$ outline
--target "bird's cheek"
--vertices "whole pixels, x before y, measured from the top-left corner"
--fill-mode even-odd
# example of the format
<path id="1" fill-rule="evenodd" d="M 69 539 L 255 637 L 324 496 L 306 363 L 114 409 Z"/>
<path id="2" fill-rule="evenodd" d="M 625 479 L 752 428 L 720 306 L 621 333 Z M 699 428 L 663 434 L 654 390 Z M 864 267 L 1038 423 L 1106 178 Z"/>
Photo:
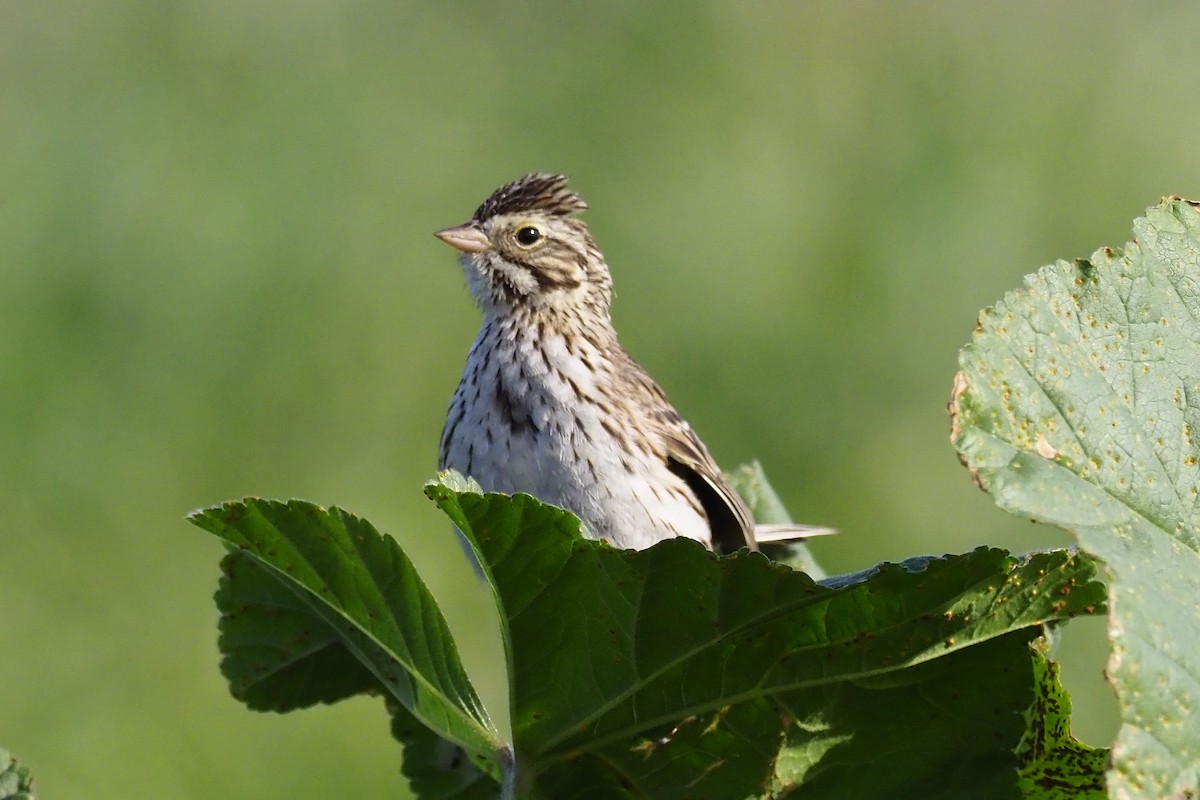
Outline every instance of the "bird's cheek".
<path id="1" fill-rule="evenodd" d="M 526 296 L 536 294 L 538 290 L 538 281 L 530 268 L 502 259 L 491 264 L 493 277 L 517 295 Z"/>

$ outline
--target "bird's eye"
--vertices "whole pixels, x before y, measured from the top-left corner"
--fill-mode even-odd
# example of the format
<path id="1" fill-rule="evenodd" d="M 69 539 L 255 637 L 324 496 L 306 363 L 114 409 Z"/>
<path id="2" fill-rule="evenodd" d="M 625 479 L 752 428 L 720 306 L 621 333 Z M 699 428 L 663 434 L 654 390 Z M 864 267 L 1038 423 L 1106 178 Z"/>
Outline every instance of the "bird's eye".
<path id="1" fill-rule="evenodd" d="M 519 229 L 516 234 L 517 242 L 522 246 L 527 247 L 531 246 L 540 240 L 542 236 L 541 232 L 536 227 L 530 226 L 526 226 Z"/>

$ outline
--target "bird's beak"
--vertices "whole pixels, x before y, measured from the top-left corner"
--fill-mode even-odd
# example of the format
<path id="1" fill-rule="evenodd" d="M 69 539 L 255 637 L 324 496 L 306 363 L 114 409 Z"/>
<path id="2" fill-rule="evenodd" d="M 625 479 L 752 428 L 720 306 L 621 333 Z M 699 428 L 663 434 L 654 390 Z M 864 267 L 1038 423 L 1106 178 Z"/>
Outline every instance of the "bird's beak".
<path id="1" fill-rule="evenodd" d="M 490 248 L 491 244 L 482 229 L 475 222 L 469 222 L 462 225 L 445 229 L 435 233 L 436 237 L 455 248 L 466 253 L 475 253 L 482 252 Z"/>

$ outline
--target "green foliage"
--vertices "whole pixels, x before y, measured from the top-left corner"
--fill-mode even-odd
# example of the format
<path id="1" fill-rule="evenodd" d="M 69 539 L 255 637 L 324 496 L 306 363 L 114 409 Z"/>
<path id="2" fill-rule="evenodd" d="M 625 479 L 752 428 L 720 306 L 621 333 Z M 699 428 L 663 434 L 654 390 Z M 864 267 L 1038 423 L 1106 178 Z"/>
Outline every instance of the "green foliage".
<path id="1" fill-rule="evenodd" d="M 1004 509 L 1066 528 L 1076 535 L 1082 548 L 1104 562 L 1110 583 L 1112 652 L 1107 671 L 1121 703 L 1122 725 L 1114 746 L 1110 790 L 1115 796 L 1152 798 L 1200 793 L 1200 717 L 1191 711 L 1200 703 L 1200 638 L 1197 634 L 1195 597 L 1200 596 L 1200 450 L 1196 432 L 1200 426 L 1200 216 L 1194 203 L 1172 198 L 1151 209 L 1134 224 L 1135 241 L 1122 249 L 1102 248 L 1089 260 L 1055 263 L 1026 278 L 1025 286 L 981 314 L 976 335 L 961 357 L 962 372 L 955 394 L 955 444 L 979 482 Z"/>
<path id="2" fill-rule="evenodd" d="M 801 789 L 815 796 L 887 797 L 911 791 L 937 797 L 982 784 L 1015 791 L 1018 746 L 1037 711 L 1034 703 L 1040 656 L 1028 646 L 1046 624 L 1102 609 L 1104 591 L 1089 560 L 1063 550 L 1016 558 L 986 547 L 961 556 L 916 559 L 821 583 L 753 552 L 718 558 L 693 541 L 671 539 L 645 551 L 625 551 L 582 538 L 576 517 L 525 495 L 483 494 L 451 472 L 426 490 L 460 530 L 501 608 L 511 685 L 512 739 L 503 740 L 463 677 L 452 641 L 423 586 L 394 542 L 352 515 L 307 504 L 249 500 L 195 513 L 192 521 L 221 537 L 231 549 L 220 591 L 223 667 L 237 695 L 253 707 L 284 710 L 368 690 L 389 695 L 395 735 L 406 743 L 404 770 L 422 797 L 485 796 L 498 788 L 488 776 L 508 776 L 523 797 L 678 797 L 683 785 L 697 796 L 778 796 Z M 866 757 L 886 768 L 865 772 L 858 766 Z"/>
<path id="3" fill-rule="evenodd" d="M 1027 732 L 1018 753 L 1020 762 L 1020 786 L 1023 796 L 1035 800 L 1055 800 L 1059 798 L 1074 798 L 1078 800 L 1096 800 L 1107 796 L 1103 777 L 1108 751 L 1086 748 L 1070 735 L 1071 699 L 1059 683 L 1057 665 L 1044 659 L 1034 659 L 1036 699 L 1029 715 Z"/>
<path id="4" fill-rule="evenodd" d="M 0 747 L 0 800 L 34 800 L 32 775 L 27 767 L 22 767 L 14 757 L 4 748 Z"/>
<path id="5" fill-rule="evenodd" d="M 371 690 L 385 691 L 431 729 L 481 758 L 492 757 L 504 746 L 466 675 L 440 609 L 405 554 L 390 537 L 382 537 L 369 523 L 339 509 L 328 511 L 308 503 L 253 500 L 201 511 L 190 516 L 194 523 L 221 538 L 232 551 L 223 562 L 224 576 L 216 598 L 222 613 L 221 630 L 222 668 L 236 696 L 255 709 L 284 711 Z"/>

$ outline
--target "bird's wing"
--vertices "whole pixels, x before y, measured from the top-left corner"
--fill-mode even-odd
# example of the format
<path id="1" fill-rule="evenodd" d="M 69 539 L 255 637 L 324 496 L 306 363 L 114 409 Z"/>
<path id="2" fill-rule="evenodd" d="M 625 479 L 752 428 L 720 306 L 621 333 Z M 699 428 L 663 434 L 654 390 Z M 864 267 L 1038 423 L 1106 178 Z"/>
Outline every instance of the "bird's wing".
<path id="1" fill-rule="evenodd" d="M 678 414 L 661 388 L 637 363 L 622 350 L 618 349 L 618 371 L 627 377 L 626 389 L 631 390 L 649 416 L 646 435 L 658 445 L 657 452 L 665 458 L 668 468 L 683 480 L 694 493 L 709 521 L 712 549 L 719 553 L 732 553 L 744 546 L 757 551 L 753 517 L 747 505 L 728 483 L 704 445 L 685 420 Z"/>
<path id="2" fill-rule="evenodd" d="M 742 499 L 727 482 L 705 447 L 686 422 L 676 416 L 677 423 L 663 431 L 668 465 L 671 471 L 682 478 L 696 495 L 708 518 L 712 533 L 712 548 L 720 553 L 731 553 L 743 547 L 757 549 L 752 515 Z"/>

